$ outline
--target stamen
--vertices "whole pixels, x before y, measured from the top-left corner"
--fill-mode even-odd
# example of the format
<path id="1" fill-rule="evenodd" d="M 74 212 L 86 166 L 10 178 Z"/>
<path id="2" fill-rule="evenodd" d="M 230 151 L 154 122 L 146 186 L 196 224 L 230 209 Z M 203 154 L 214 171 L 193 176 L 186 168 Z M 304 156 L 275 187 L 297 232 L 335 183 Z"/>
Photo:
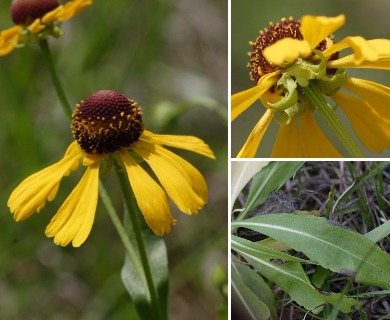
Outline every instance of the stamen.
<path id="1" fill-rule="evenodd" d="M 121 94 L 111 90 L 103 90 L 90 95 L 85 101 L 81 101 L 77 106 L 73 113 L 72 130 L 75 139 L 83 150 L 89 154 L 99 154 L 115 152 L 122 147 L 128 147 L 132 143 L 138 140 L 143 131 L 142 113 L 141 109 L 134 100 L 128 99 Z"/>

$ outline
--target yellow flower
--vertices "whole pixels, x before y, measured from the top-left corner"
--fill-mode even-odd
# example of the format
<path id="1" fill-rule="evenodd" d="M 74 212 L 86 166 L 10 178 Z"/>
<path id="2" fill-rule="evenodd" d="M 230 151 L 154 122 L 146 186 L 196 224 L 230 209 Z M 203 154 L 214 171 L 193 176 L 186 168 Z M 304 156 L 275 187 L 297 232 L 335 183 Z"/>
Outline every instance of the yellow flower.
<path id="1" fill-rule="evenodd" d="M 208 193 L 206 182 L 198 170 L 189 163 L 163 146 L 168 146 L 192 151 L 214 159 L 213 153 L 205 143 L 196 137 L 188 136 L 158 135 L 143 129 L 142 112 L 135 102 L 112 90 L 102 90 L 91 95 L 77 106 L 73 114 L 72 129 L 75 141 L 71 143 L 62 159 L 56 163 L 26 178 L 12 193 L 8 201 L 8 205 L 16 221 L 24 220 L 42 209 L 46 202 L 54 199 L 58 190 L 61 179 L 77 169 L 80 163 L 87 167 L 84 175 L 52 219 L 45 232 L 48 237 L 54 237 L 54 243 L 64 246 L 72 242 L 73 246 L 78 247 L 85 241 L 91 230 L 94 219 L 98 196 L 98 183 L 100 166 L 103 160 L 108 164 L 112 159 L 126 172 L 140 210 L 146 222 L 156 235 L 161 236 L 170 231 L 171 225 L 175 224 L 167 199 L 167 194 L 180 210 L 189 215 L 197 214 L 207 201 Z M 153 172 L 159 183 L 147 173 L 139 161 L 144 161 Z"/>
<path id="2" fill-rule="evenodd" d="M 58 0 L 13 0 L 11 4 L 11 15 L 12 19 L 16 25 L 0 32 L 0 56 L 6 55 L 18 47 L 22 47 L 29 42 L 38 39 L 45 39 L 50 35 L 58 38 L 62 33 L 59 24 L 63 21 L 68 20 L 88 6 L 92 4 L 92 0 L 76 0 L 70 1 L 61 6 Z"/>
<path id="3" fill-rule="evenodd" d="M 347 77 L 344 68 L 369 68 L 390 70 L 390 41 L 386 39 L 367 40 L 359 36 L 345 38 L 339 42 L 334 43 L 332 34 L 345 23 L 345 15 L 335 17 L 313 16 L 303 16 L 301 21 L 283 19 L 276 25 L 270 23 L 270 28 L 260 32 L 256 42 L 250 42 L 253 49 L 249 54 L 250 58 L 249 66 L 251 79 L 257 84 L 250 89 L 234 94 L 231 99 L 232 105 L 231 117 L 233 121 L 259 98 L 267 109 L 252 131 L 237 157 L 254 157 L 264 134 L 273 118 L 281 125 L 272 152 L 272 157 L 342 157 L 341 153 L 330 142 L 317 123 L 314 117 L 315 106 L 311 104 L 300 89 L 308 86 L 309 82 L 315 82 L 323 94 L 331 97 L 348 118 L 357 136 L 368 150 L 378 152 L 390 147 L 390 88 L 367 80 Z M 352 53 L 341 58 L 339 52 L 348 48 L 352 49 Z"/>

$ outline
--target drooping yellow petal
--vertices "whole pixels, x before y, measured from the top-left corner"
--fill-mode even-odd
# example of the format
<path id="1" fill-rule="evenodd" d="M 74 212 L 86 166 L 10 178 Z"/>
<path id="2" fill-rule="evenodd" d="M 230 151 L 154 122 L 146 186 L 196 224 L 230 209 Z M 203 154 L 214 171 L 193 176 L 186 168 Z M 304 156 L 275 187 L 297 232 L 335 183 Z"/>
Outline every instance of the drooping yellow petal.
<path id="1" fill-rule="evenodd" d="M 317 123 L 313 115 L 312 111 L 308 110 L 303 113 L 300 126 L 299 135 L 301 143 L 303 149 L 304 157 L 313 158 L 338 158 L 342 156 L 332 144 L 329 140 L 325 135 Z"/>
<path id="2" fill-rule="evenodd" d="M 74 247 L 79 247 L 87 238 L 92 228 L 95 215 L 98 198 L 99 161 L 97 163 L 90 165 L 77 185 L 60 208 L 47 227 L 45 233 L 47 237 L 54 237 L 54 242 L 59 245 L 64 246 L 68 245 L 71 241 Z"/>
<path id="3" fill-rule="evenodd" d="M 271 157 L 276 158 L 302 158 L 303 155 L 298 134 L 298 130 L 297 125 L 295 120 L 293 120 L 287 125 L 282 125 L 279 130 L 274 147 L 272 152 Z"/>
<path id="4" fill-rule="evenodd" d="M 355 59 L 353 54 L 352 54 L 345 57 L 335 60 L 329 60 L 327 64 L 327 68 L 335 69 L 340 68 L 368 68 L 373 69 L 390 70 L 390 58 L 384 59 L 379 60 L 371 62 L 369 61 L 363 61 L 361 64 L 357 65 L 355 63 Z"/>
<path id="5" fill-rule="evenodd" d="M 15 48 L 19 42 L 19 38 L 20 38 L 19 34 L 22 29 L 24 29 L 20 26 L 18 25 L 11 28 L 5 30 L 0 33 L 0 56 L 3 56 L 8 54 L 15 49 Z"/>
<path id="6" fill-rule="evenodd" d="M 354 78 L 348 78 L 348 80 L 343 87 L 353 92 L 358 95 L 366 101 L 371 107 L 383 120 L 387 120 L 390 125 L 390 88 L 386 86 L 373 82 L 366 80 Z"/>
<path id="7" fill-rule="evenodd" d="M 8 42 L 1 42 L 0 40 L 0 56 L 3 56 L 8 54 L 14 50 L 15 48 L 15 46 Z"/>
<path id="8" fill-rule="evenodd" d="M 312 50 L 308 41 L 292 38 L 286 37 L 269 46 L 265 48 L 263 54 L 266 60 L 271 63 L 278 66 L 286 66 L 291 64 L 299 58 L 304 58 L 311 54 Z"/>
<path id="9" fill-rule="evenodd" d="M 62 21 L 67 20 L 71 18 L 78 13 L 83 10 L 87 7 L 92 4 L 92 0 L 73 0 L 75 1 L 70 1 L 66 3 L 63 7 L 63 10 L 61 14 L 58 18 L 59 21 Z"/>
<path id="10" fill-rule="evenodd" d="M 255 155 L 260 143 L 262 138 L 266 131 L 273 117 L 274 111 L 267 109 L 265 113 L 253 129 L 244 145 L 238 154 L 236 158 L 253 158 Z"/>
<path id="11" fill-rule="evenodd" d="M 361 64 L 364 61 L 376 61 L 380 58 L 379 54 L 374 46 L 370 45 L 369 41 L 359 36 L 353 37 L 347 37 L 335 44 L 324 52 L 325 57 L 328 57 L 335 52 L 338 52 L 346 48 L 352 48 L 354 55 L 354 64 L 357 65 Z"/>
<path id="12" fill-rule="evenodd" d="M 349 95 L 339 92 L 331 97 L 336 101 L 348 118 L 356 134 L 361 141 L 370 151 L 377 152 L 381 152 L 385 148 L 390 148 L 390 139 L 389 122 L 385 120 L 365 101 Z"/>
<path id="13" fill-rule="evenodd" d="M 261 77 L 258 83 L 255 87 L 249 89 L 235 94 L 231 98 L 231 119 L 233 122 L 236 118 L 265 93 L 265 92 L 276 84 L 278 80 L 278 77 L 281 73 L 281 69 L 276 71 L 265 75 Z"/>
<path id="14" fill-rule="evenodd" d="M 326 63 L 328 68 L 371 68 L 389 70 L 390 68 L 390 40 L 386 39 L 375 39 L 371 40 L 366 40 L 360 49 L 358 48 L 358 53 L 354 53 L 341 58 L 336 60 L 330 60 Z M 324 53 L 328 56 L 335 52 L 333 47 L 324 51 Z M 347 47 L 349 43 L 345 42 L 343 45 L 343 48 Z M 335 49 L 337 50 L 337 46 Z"/>
<path id="15" fill-rule="evenodd" d="M 77 169 L 79 165 L 79 161 L 82 156 L 83 155 L 74 141 L 69 147 L 63 158 L 58 162 L 28 177 L 16 187 L 11 194 L 7 204 L 16 221 L 24 220 L 32 215 L 35 211 L 39 212 L 45 205 L 46 201 L 50 201 L 53 200 L 57 192 L 59 185 L 61 179 L 72 171 Z"/>
<path id="16" fill-rule="evenodd" d="M 15 26 L 5 30 L 1 31 L 0 35 L 0 39 L 4 41 L 8 41 L 12 39 L 16 36 L 19 35 L 20 31 L 24 30 L 23 29 L 23 27 L 22 27 L 18 25 Z"/>
<path id="17" fill-rule="evenodd" d="M 154 144 L 158 144 L 191 151 L 205 156 L 210 158 L 215 159 L 215 157 L 212 151 L 207 144 L 200 139 L 196 137 L 192 136 L 165 135 L 156 134 L 146 130 L 145 129 L 140 138 L 140 140 L 144 141 L 148 141 Z"/>
<path id="18" fill-rule="evenodd" d="M 132 144 L 131 148 L 146 161 L 156 175 L 166 192 L 180 210 L 188 215 L 197 214 L 207 201 L 207 186 L 201 174 L 189 163 L 160 146 L 151 144 L 144 141 L 139 141 Z"/>
<path id="19" fill-rule="evenodd" d="M 171 228 L 176 222 L 173 218 L 170 210 L 165 192 L 149 175 L 130 155 L 127 150 L 123 148 L 119 151 L 123 166 L 126 170 L 132 190 L 133 190 L 138 206 L 144 217 L 147 224 L 156 235 L 161 236 L 169 232 Z"/>
<path id="20" fill-rule="evenodd" d="M 315 16 L 307 15 L 302 17 L 301 22 L 302 20 L 300 29 L 304 39 L 309 43 L 311 49 L 314 49 L 319 43 L 338 29 L 345 23 L 345 17 L 342 13 L 341 15 L 335 17 Z"/>

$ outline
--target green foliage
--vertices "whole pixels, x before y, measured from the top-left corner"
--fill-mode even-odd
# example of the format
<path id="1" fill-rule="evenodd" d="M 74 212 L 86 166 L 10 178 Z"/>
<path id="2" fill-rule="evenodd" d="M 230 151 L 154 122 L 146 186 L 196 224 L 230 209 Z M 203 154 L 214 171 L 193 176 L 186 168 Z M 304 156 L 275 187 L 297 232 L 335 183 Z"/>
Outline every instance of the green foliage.
<path id="1" fill-rule="evenodd" d="M 364 235 L 340 224 L 334 217 L 346 217 L 355 211 L 351 210 L 347 213 L 343 209 L 343 203 L 355 198 L 359 201 L 359 195 L 368 198 L 367 191 L 378 197 L 386 198 L 384 185 L 388 172 L 384 172 L 388 166 L 388 162 L 368 163 L 362 166 L 366 169 L 362 173 L 356 163 L 340 163 L 345 171 L 341 172 L 336 170 L 339 178 L 350 175 L 351 182 L 340 192 L 336 186 L 340 182 L 336 179 L 331 180 L 332 172 L 327 173 L 329 178 L 319 183 L 329 183 L 329 188 L 324 199 L 323 210 L 332 220 L 317 216 L 319 211 L 298 211 L 291 213 L 276 211 L 270 213 L 262 212 L 259 204 L 264 203 L 270 193 L 285 185 L 290 186 L 301 179 L 302 171 L 306 172 L 305 177 L 309 180 L 308 167 L 315 172 L 324 172 L 327 165 L 323 162 L 311 163 L 276 162 L 272 162 L 254 175 L 248 190 L 243 191 L 241 197 L 246 200 L 240 204 L 245 208 L 244 213 L 251 213 L 251 218 L 241 219 L 243 212 L 231 222 L 232 234 L 231 246 L 234 253 L 232 260 L 232 289 L 249 314 L 256 314 L 256 308 L 262 308 L 264 315 L 272 315 L 273 320 L 278 318 L 271 308 L 279 309 L 282 302 L 276 293 L 279 286 L 297 304 L 303 307 L 306 311 L 330 319 L 342 318 L 357 309 L 360 315 L 365 315 L 362 298 L 388 295 L 388 290 L 381 290 L 376 293 L 368 292 L 365 296 L 362 291 L 370 285 L 385 289 L 390 289 L 390 255 L 375 243 L 385 239 L 389 231 L 388 222 L 383 223 Z M 239 233 L 242 228 L 253 230 L 264 236 L 262 241 L 254 242 L 244 239 L 249 233 Z M 342 292 L 336 293 L 331 281 L 332 278 L 343 279 Z M 262 278 L 266 279 L 266 285 L 272 287 L 274 302 L 265 294 L 269 289 L 257 290 L 265 284 Z M 360 294 L 347 294 L 353 284 L 359 282 Z M 363 206 L 361 215 L 355 215 L 370 224 L 373 219 L 367 219 Z M 315 189 L 310 189 L 309 194 L 314 193 L 319 196 Z M 372 203 L 367 202 L 366 207 L 372 209 Z M 388 206 L 382 206 L 383 210 L 388 211 Z M 248 263 L 252 268 L 242 265 Z M 244 163 L 241 168 L 247 169 Z M 239 173 L 239 165 L 235 169 Z M 298 189 L 302 192 L 301 188 L 300 183 Z M 313 181 L 314 188 L 317 184 Z"/>
<path id="2" fill-rule="evenodd" d="M 208 285 L 213 264 L 227 266 L 227 220 L 227 144 L 227 76 L 226 2 L 218 0 L 169 2 L 164 0 L 137 2 L 125 0 L 105 1 L 95 0 L 92 6 L 63 24 L 64 34 L 61 38 L 48 40 L 59 77 L 72 107 L 95 91 L 103 89 L 116 90 L 137 101 L 143 109 L 146 128 L 155 132 L 198 136 L 208 143 L 218 159 L 214 161 L 183 151 L 182 155 L 205 175 L 209 186 L 209 202 L 197 217 L 188 217 L 177 211 L 173 212 L 179 223 L 165 238 L 170 265 L 170 289 L 168 311 L 173 319 L 195 315 L 199 318 L 215 318 L 219 312 L 218 306 L 226 304 L 217 287 Z M 45 227 L 77 182 L 82 169 L 62 180 L 56 199 L 26 221 L 15 223 L 5 204 L 13 188 L 27 176 L 60 159 L 72 139 L 72 134 L 52 85 L 47 66 L 38 45 L 32 44 L 1 58 L 0 87 L 1 101 L 0 134 L 0 205 L 2 216 L 2 230 L 0 234 L 0 319 L 137 319 L 137 310 L 121 280 L 120 273 L 124 260 L 124 249 L 103 206 L 99 203 L 92 232 L 85 244 L 78 249 L 57 247 L 44 234 Z M 115 175 L 111 172 L 102 178 L 117 212 L 123 212 L 120 190 Z M 0 2 L 0 31 L 13 26 L 9 14 L 10 0 Z M 187 15 L 188 10 L 197 12 L 190 21 Z M 168 115 L 159 107 L 164 104 L 169 106 Z M 210 27 L 204 28 L 204 21 L 208 21 Z"/>
<path id="3" fill-rule="evenodd" d="M 248 197 L 246 204 L 245 209 L 236 220 L 241 220 L 247 213 L 257 206 L 263 203 L 266 199 L 270 193 L 280 188 L 297 170 L 304 162 L 282 162 L 274 161 L 269 164 L 263 169 L 253 176 L 252 186 L 249 192 Z"/>
<path id="4" fill-rule="evenodd" d="M 153 305 L 150 291 L 149 291 L 146 278 L 145 273 L 140 264 L 141 256 L 138 248 L 135 256 L 133 258 L 128 254 L 125 255 L 125 262 L 122 268 L 121 277 L 125 286 L 137 308 L 139 316 L 143 319 L 168 319 L 167 309 L 168 295 L 168 260 L 166 247 L 163 238 L 156 236 L 146 224 L 144 220 L 138 214 L 136 218 L 140 227 L 152 275 L 153 282 L 156 289 L 158 308 Z M 129 240 L 136 245 L 137 241 L 133 227 L 129 220 L 128 213 L 126 213 L 124 225 L 128 234 Z"/>
<path id="5" fill-rule="evenodd" d="M 384 252 L 376 245 L 365 237 L 347 228 L 340 226 L 334 225 L 324 218 L 307 215 L 281 214 L 268 214 L 248 219 L 244 222 L 236 222 L 232 223 L 232 227 L 245 227 L 265 234 L 288 245 L 296 251 L 301 251 L 312 260 L 317 262 L 324 267 L 335 272 L 340 272 L 345 274 L 354 276 L 356 282 L 358 282 L 380 286 L 387 289 L 390 288 L 390 255 Z"/>

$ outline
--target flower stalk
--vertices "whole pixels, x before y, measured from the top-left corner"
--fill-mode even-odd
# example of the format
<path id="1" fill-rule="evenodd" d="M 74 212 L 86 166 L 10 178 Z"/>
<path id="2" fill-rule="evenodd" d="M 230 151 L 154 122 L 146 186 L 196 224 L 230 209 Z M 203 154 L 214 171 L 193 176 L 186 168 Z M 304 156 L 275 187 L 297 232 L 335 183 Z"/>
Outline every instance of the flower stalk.
<path id="1" fill-rule="evenodd" d="M 147 285 L 151 300 L 151 310 L 154 314 L 154 320 L 163 319 L 159 305 L 157 295 L 156 289 L 154 284 L 151 270 L 146 251 L 139 223 L 136 214 L 140 214 L 137 204 L 126 174 L 115 161 L 115 171 L 117 175 L 123 194 L 125 203 L 127 210 L 133 229 L 137 243 L 143 269 L 140 274 L 145 276 Z"/>
<path id="2" fill-rule="evenodd" d="M 67 99 L 64 91 L 56 71 L 51 53 L 47 40 L 40 40 L 39 43 L 40 48 L 43 53 L 44 56 L 47 63 L 50 75 L 58 97 L 61 103 L 61 105 L 65 114 L 69 121 L 73 120 L 72 119 L 72 109 Z"/>
<path id="3" fill-rule="evenodd" d="M 312 105 L 316 108 L 327 123 L 335 133 L 352 157 L 360 158 L 364 158 L 364 155 L 360 149 L 357 145 L 352 137 L 338 117 L 333 109 L 329 105 L 315 81 L 309 81 L 309 85 L 305 87 L 301 87 L 301 90 L 310 101 Z"/>

